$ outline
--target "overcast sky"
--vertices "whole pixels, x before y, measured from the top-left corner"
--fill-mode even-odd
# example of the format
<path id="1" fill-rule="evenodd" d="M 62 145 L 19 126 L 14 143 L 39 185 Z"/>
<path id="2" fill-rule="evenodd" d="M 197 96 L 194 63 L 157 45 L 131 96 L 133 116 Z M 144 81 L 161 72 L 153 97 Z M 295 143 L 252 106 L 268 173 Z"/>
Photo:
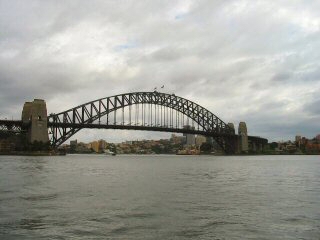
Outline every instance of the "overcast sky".
<path id="1" fill-rule="evenodd" d="M 189 99 L 205 107 L 226 122 L 234 122 L 237 126 L 240 121 L 245 121 L 250 135 L 263 136 L 270 141 L 292 139 L 298 134 L 312 138 L 320 132 L 320 0 L 271 0 L 259 1 L 226 0 L 190 1 L 90 0 L 85 1 L 67 0 L 62 1 L 0 0 L 0 118 L 20 118 L 23 104 L 36 98 L 46 99 L 48 112 L 59 112 L 98 98 L 134 91 L 150 91 L 165 84 L 163 92 L 174 93 L 179 96 Z M 98 137 L 110 141 L 119 141 L 127 139 L 156 138 L 170 135 L 150 132 L 103 130 L 82 130 L 72 138 L 88 142 Z"/>

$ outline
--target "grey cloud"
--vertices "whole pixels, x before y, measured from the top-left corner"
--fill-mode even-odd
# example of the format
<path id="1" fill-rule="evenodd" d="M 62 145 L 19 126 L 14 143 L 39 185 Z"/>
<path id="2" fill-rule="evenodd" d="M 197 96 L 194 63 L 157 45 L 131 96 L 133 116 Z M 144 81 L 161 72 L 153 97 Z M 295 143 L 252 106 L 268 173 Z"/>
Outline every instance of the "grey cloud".
<path id="1" fill-rule="evenodd" d="M 277 82 L 283 82 L 289 80 L 291 77 L 292 79 L 292 73 L 288 71 L 283 71 L 285 72 L 282 72 L 275 74 L 273 78 L 272 77 L 272 81 Z"/>
<path id="2" fill-rule="evenodd" d="M 308 95 L 312 90 L 319 88 L 319 52 L 315 50 L 320 47 L 320 23 L 317 10 L 320 6 L 315 0 L 307 4 L 302 1 L 256 1 L 191 1 L 190 6 L 184 6 L 185 2 L 159 1 L 83 1 L 8 1 L 0 1 L 0 31 L 2 35 L 0 42 L 0 104 L 1 116 L 14 115 L 13 109 L 20 109 L 23 102 L 37 97 L 47 99 L 49 111 L 56 112 L 94 99 L 124 92 L 137 91 L 152 91 L 154 87 L 165 85 L 164 91 L 186 97 L 206 107 L 227 122 L 243 120 L 248 121 L 253 133 L 276 139 L 284 135 L 288 137 L 295 132 L 310 134 L 319 129 L 318 122 L 312 118 L 319 115 L 319 98 L 315 95 Z M 299 99 L 301 107 L 288 111 L 292 103 L 283 99 L 295 99 L 295 95 L 305 93 L 308 97 Z M 286 124 L 286 131 L 281 131 L 281 126 L 288 118 L 291 124 Z"/>
<path id="3" fill-rule="evenodd" d="M 171 47 L 160 48 L 162 49 L 157 50 L 148 56 L 146 60 L 161 61 L 169 61 L 178 60 L 184 57 L 187 57 L 188 55 L 186 49 L 179 48 L 179 46 L 169 46 Z"/>
<path id="4" fill-rule="evenodd" d="M 303 108 L 305 108 L 303 109 L 312 116 L 320 117 L 320 100 L 318 95 L 318 98 L 313 100 L 312 102 L 305 104 Z"/>

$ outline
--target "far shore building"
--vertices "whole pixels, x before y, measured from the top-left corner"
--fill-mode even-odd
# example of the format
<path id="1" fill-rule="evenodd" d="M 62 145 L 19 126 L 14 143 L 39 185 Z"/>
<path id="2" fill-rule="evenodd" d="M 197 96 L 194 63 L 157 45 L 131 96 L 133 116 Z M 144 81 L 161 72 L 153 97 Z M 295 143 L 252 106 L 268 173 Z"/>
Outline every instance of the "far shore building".
<path id="1" fill-rule="evenodd" d="M 186 146 L 190 146 L 195 145 L 195 136 L 194 134 L 184 133 L 183 136 L 185 136 L 186 140 L 185 139 L 185 144 Z M 194 130 L 195 128 L 189 125 L 182 126 L 184 127 L 182 128 L 187 129 Z"/>
<path id="2" fill-rule="evenodd" d="M 94 141 L 90 143 L 91 147 L 92 150 L 97 153 L 99 152 L 99 142 L 98 141 Z"/>
<path id="3" fill-rule="evenodd" d="M 205 136 L 201 135 L 197 135 L 195 139 L 195 144 L 196 146 L 200 146 L 207 141 L 207 138 Z"/>

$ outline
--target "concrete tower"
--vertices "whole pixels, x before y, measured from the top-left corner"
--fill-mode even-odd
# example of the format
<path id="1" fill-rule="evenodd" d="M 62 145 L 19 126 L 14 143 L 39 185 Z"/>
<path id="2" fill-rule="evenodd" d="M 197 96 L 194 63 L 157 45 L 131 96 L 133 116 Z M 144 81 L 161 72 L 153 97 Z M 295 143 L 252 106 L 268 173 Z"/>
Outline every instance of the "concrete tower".
<path id="1" fill-rule="evenodd" d="M 247 153 L 248 151 L 248 137 L 246 123 L 244 122 L 240 122 L 239 124 L 238 133 L 240 140 L 239 138 L 240 152 Z"/>
<path id="2" fill-rule="evenodd" d="M 233 123 L 229 123 L 227 124 L 232 130 L 233 128 L 234 133 L 232 134 L 235 134 L 235 128 Z"/>
<path id="3" fill-rule="evenodd" d="M 24 124 L 30 124 L 27 134 L 27 138 L 30 143 L 32 143 L 35 141 L 46 143 L 49 141 L 47 123 L 47 113 L 46 104 L 44 100 L 40 99 L 34 99 L 34 101 L 32 102 L 25 102 L 22 113 L 22 120 Z"/>

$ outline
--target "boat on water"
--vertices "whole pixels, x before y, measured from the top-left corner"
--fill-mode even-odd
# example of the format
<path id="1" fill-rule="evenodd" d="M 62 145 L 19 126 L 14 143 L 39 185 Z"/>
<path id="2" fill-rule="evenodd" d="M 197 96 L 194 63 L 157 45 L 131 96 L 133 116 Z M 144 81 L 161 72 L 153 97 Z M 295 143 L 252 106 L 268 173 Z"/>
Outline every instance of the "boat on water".
<path id="1" fill-rule="evenodd" d="M 105 149 L 104 152 L 106 155 L 110 155 L 115 156 L 116 154 L 116 153 L 109 150 L 110 149 Z"/>
<path id="2" fill-rule="evenodd" d="M 180 150 L 175 154 L 178 155 L 200 155 L 200 151 L 196 149 L 182 149 L 184 150 Z"/>

